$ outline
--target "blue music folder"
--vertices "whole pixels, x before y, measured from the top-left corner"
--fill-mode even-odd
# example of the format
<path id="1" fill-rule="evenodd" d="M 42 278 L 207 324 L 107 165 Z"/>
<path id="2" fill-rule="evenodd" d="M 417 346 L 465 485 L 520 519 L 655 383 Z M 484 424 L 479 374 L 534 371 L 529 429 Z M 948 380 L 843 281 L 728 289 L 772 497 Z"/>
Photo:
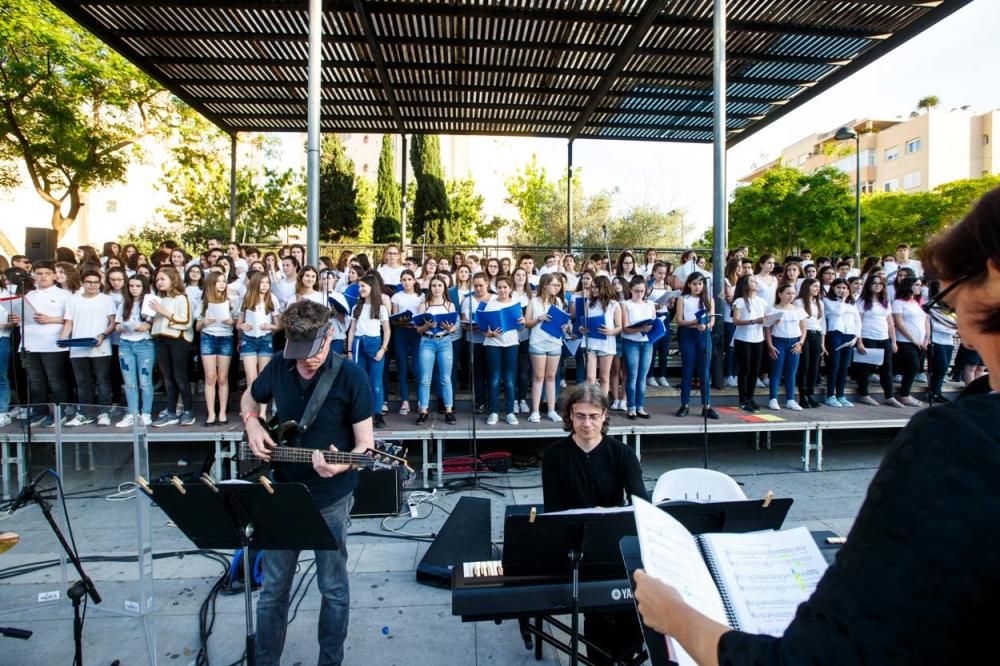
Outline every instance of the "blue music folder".
<path id="1" fill-rule="evenodd" d="M 515 331 L 522 327 L 520 321 L 523 317 L 523 310 L 519 303 L 515 303 L 500 310 L 499 312 L 504 332 Z"/>
<path id="2" fill-rule="evenodd" d="M 474 314 L 475 318 L 475 322 L 480 329 L 484 332 L 490 329 L 494 331 L 503 329 L 501 320 L 500 311 L 494 310 L 488 311 L 483 309 L 479 309 Z"/>
<path id="3" fill-rule="evenodd" d="M 428 315 L 433 318 L 434 324 L 431 330 L 443 330 L 441 324 L 444 323 L 451 325 L 457 325 L 459 320 L 459 312 L 448 312 L 450 313 Z"/>
<path id="4" fill-rule="evenodd" d="M 545 314 L 549 315 L 549 320 L 542 322 L 541 329 L 553 337 L 560 340 L 564 335 L 562 327 L 572 319 L 569 314 L 562 310 L 552 305 L 550 305 Z"/>
<path id="5" fill-rule="evenodd" d="M 664 319 L 660 318 L 656 318 L 652 324 L 653 328 L 646 334 L 649 343 L 654 343 L 666 335 L 666 327 Z"/>
<path id="6" fill-rule="evenodd" d="M 350 314 L 350 307 L 348 301 L 342 293 L 333 293 L 328 296 L 328 305 L 341 314 L 348 315 Z"/>
<path id="7" fill-rule="evenodd" d="M 392 323 L 400 324 L 404 324 L 408 323 L 415 318 L 414 314 L 408 310 L 404 310 L 404 311 L 390 316 L 389 321 Z"/>
<path id="8" fill-rule="evenodd" d="M 656 319 L 648 319 L 628 324 L 628 328 L 637 328 L 649 325 L 653 325 Z"/>
<path id="9" fill-rule="evenodd" d="M 586 306 L 584 297 L 576 297 L 574 304 L 574 332 L 579 335 L 581 327 L 586 325 Z"/>
<path id="10" fill-rule="evenodd" d="M 597 316 L 587 317 L 585 324 L 588 330 L 587 336 L 596 340 L 606 340 L 608 336 L 600 333 L 598 329 L 605 326 L 606 324 L 605 316 L 602 314 Z"/>
<path id="11" fill-rule="evenodd" d="M 354 310 L 359 298 L 359 287 L 358 282 L 350 285 L 344 290 L 343 294 L 348 303 L 349 310 Z"/>

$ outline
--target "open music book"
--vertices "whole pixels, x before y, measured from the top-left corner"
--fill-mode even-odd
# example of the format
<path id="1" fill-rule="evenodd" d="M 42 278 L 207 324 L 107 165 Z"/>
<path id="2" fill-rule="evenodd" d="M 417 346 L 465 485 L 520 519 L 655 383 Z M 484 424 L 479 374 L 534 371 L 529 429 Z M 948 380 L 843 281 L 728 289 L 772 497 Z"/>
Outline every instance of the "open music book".
<path id="1" fill-rule="evenodd" d="M 672 516 L 640 498 L 633 497 L 636 524 L 643 565 L 648 574 L 676 588 L 689 605 L 715 621 L 745 632 L 781 636 L 794 617 L 798 606 L 811 595 L 827 567 L 826 561 L 806 527 L 787 530 L 745 533 L 723 533 L 694 536 Z M 696 663 L 676 642 L 669 640 L 673 659 L 681 665 Z"/>

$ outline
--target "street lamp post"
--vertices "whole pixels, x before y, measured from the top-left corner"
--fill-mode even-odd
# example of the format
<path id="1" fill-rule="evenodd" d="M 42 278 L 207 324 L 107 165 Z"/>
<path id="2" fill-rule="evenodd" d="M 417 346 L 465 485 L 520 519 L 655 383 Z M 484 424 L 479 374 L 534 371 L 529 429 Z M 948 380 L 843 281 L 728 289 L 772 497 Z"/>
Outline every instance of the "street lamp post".
<path id="1" fill-rule="evenodd" d="M 853 139 L 856 143 L 856 182 L 855 186 L 856 204 L 856 210 L 855 259 L 857 268 L 861 266 L 861 217 L 860 196 L 861 192 L 860 171 L 861 166 L 860 159 L 860 134 L 850 127 L 842 127 L 835 133 L 834 138 L 839 141 L 849 140 Z"/>

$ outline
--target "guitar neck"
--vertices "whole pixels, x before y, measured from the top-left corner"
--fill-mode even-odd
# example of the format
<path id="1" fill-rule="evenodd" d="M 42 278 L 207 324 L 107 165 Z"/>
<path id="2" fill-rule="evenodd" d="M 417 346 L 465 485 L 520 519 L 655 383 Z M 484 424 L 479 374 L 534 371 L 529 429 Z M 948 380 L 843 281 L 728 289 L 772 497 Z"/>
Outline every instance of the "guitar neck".
<path id="1" fill-rule="evenodd" d="M 287 446 L 278 446 L 270 451 L 271 461 L 311 464 L 313 453 L 316 449 Z M 321 451 L 327 464 L 346 464 L 358 467 L 373 467 L 373 459 L 370 455 L 356 453 L 336 451 Z M 243 442 L 240 446 L 240 458 L 253 458 L 254 454 L 247 443 Z"/>

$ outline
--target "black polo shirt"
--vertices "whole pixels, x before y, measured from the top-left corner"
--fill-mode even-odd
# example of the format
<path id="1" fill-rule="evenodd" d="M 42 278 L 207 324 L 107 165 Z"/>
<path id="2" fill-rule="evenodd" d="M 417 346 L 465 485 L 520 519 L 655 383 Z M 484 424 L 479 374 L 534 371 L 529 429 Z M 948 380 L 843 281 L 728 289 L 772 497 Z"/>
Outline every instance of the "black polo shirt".
<path id="1" fill-rule="evenodd" d="M 556 442 L 544 453 L 542 474 L 544 508 L 548 512 L 580 508 L 621 506 L 626 496 L 636 495 L 648 500 L 643 482 L 640 464 L 634 452 L 618 440 L 605 435 L 600 444 L 589 453 L 583 452 L 570 436 Z"/>
<path id="2" fill-rule="evenodd" d="M 357 364 L 346 361 L 341 365 L 340 372 L 314 422 L 307 432 L 299 436 L 296 445 L 301 447 L 328 450 L 331 445 L 342 451 L 351 451 L 354 446 L 353 425 L 371 417 L 372 411 L 371 387 L 367 376 Z M 318 381 L 319 372 L 309 380 L 303 379 L 296 369 L 295 361 L 284 360 L 282 352 L 277 352 L 252 385 L 251 394 L 258 403 L 266 403 L 274 399 L 279 417 L 283 421 L 300 419 Z M 283 463 L 280 468 L 283 480 L 303 483 L 309 488 L 318 507 L 325 507 L 353 492 L 358 482 L 358 472 L 353 470 L 325 479 L 317 474 L 310 463 Z"/>

